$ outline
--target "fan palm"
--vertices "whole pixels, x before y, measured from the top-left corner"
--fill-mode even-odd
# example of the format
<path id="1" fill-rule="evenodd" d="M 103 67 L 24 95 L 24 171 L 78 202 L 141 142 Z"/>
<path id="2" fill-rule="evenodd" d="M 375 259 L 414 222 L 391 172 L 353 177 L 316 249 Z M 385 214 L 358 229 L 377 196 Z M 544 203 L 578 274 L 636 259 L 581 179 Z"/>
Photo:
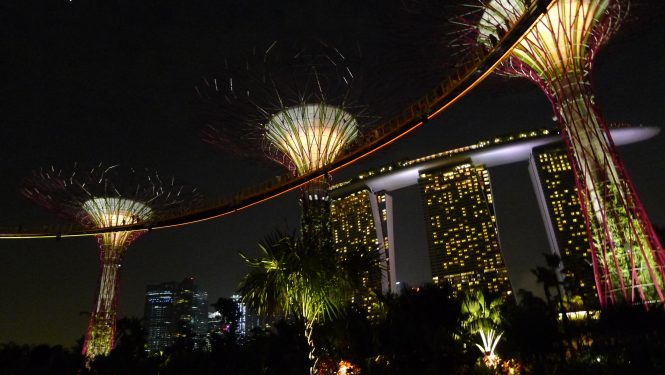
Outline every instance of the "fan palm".
<path id="1" fill-rule="evenodd" d="M 310 373 L 315 374 L 318 363 L 318 358 L 315 352 L 316 348 L 312 336 L 314 325 L 340 315 L 343 307 L 350 297 L 350 284 L 337 265 L 335 256 L 324 249 L 313 246 L 306 246 L 301 239 L 277 233 L 259 244 L 260 256 L 255 258 L 240 254 L 250 270 L 241 283 L 240 290 L 243 302 L 263 316 L 294 316 L 304 324 L 304 333 L 310 350 L 309 357 L 311 364 Z"/>
<path id="2" fill-rule="evenodd" d="M 496 331 L 501 323 L 501 308 L 503 303 L 503 299 L 499 297 L 489 301 L 485 297 L 482 291 L 477 290 L 466 293 L 462 301 L 462 305 L 461 309 L 465 319 L 463 325 L 472 335 L 478 333 L 482 341 L 482 345 L 475 344 L 483 353 L 483 362 L 490 367 L 495 367 L 499 360 L 494 351 L 502 335 L 503 334 Z"/>
<path id="3" fill-rule="evenodd" d="M 503 304 L 503 299 L 499 297 L 492 300 L 488 301 L 483 292 L 479 290 L 467 292 L 462 300 L 462 312 L 466 318 L 463 325 L 470 333 L 474 334 L 482 330 L 486 331 L 490 329 L 496 329 L 501 323 L 501 308 Z"/>

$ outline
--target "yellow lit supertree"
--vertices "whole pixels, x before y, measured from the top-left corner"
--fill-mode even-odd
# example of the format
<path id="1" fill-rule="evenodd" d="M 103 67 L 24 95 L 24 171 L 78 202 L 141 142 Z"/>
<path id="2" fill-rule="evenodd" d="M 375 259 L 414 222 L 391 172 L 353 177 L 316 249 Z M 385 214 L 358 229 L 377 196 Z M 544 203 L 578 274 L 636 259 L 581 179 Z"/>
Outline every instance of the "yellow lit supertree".
<path id="1" fill-rule="evenodd" d="M 338 50 L 317 43 L 295 51 L 285 47 L 281 47 L 275 42 L 261 55 L 253 58 L 258 64 L 244 63 L 241 69 L 234 70 L 230 68 L 223 79 L 212 78 L 204 80 L 204 84 L 196 88 L 204 99 L 214 104 L 216 108 L 216 123 L 207 128 L 205 140 L 228 151 L 232 150 L 244 155 L 256 155 L 256 151 L 261 151 L 263 156 L 285 167 L 295 176 L 304 176 L 316 171 L 323 170 L 343 152 L 359 135 L 359 116 L 364 111 L 354 103 L 355 77 L 346 63 L 345 58 Z M 304 186 L 302 192 L 303 213 L 302 228 L 304 238 L 310 239 L 330 237 L 325 235 L 308 235 L 329 230 L 321 220 L 329 217 L 328 178 L 322 177 Z"/>
<path id="2" fill-rule="evenodd" d="M 527 78 L 535 83 L 544 91 L 551 103 L 566 143 L 569 156 L 573 162 L 579 196 L 587 227 L 597 290 L 601 307 L 617 302 L 638 303 L 665 302 L 663 291 L 665 255 L 614 146 L 611 135 L 596 106 L 590 80 L 594 59 L 600 47 L 606 43 L 627 13 L 629 0 L 554 0 L 543 14 L 498 68 L 500 74 Z M 481 4 L 462 18 L 468 27 L 465 39 L 473 45 L 485 49 L 493 48 L 529 7 L 543 6 L 550 3 L 545 1 L 511 0 L 481 0 Z"/>
<path id="3" fill-rule="evenodd" d="M 120 227 L 118 231 L 96 235 L 100 250 L 100 270 L 96 293 L 91 311 L 83 349 L 87 365 L 97 357 L 108 355 L 114 346 L 120 271 L 123 257 L 128 247 L 149 228 L 151 222 L 166 215 L 173 210 L 193 207 L 200 202 L 200 197 L 196 190 L 176 184 L 174 179 L 162 180 L 156 172 L 124 169 L 118 166 L 106 166 L 101 164 L 91 169 L 74 168 L 70 171 L 59 170 L 52 167 L 36 171 L 26 180 L 22 189 L 23 195 L 45 208 L 65 218 L 76 221 L 89 228 L 105 228 Z M 140 230 L 121 230 L 125 226 L 140 226 Z"/>
<path id="4" fill-rule="evenodd" d="M 361 108 L 352 104 L 354 78 L 344 56 L 336 50 L 319 43 L 307 44 L 305 48 L 295 50 L 273 43 L 262 55 L 251 57 L 238 69 L 226 66 L 223 78 L 208 78 L 197 89 L 203 98 L 214 106 L 214 113 L 204 139 L 227 151 L 274 161 L 284 167 L 295 177 L 306 176 L 325 169 L 358 137 Z M 243 257 L 250 270 L 241 285 L 243 301 L 263 315 L 273 312 L 291 314 L 303 323 L 304 332 L 309 348 L 310 374 L 318 373 L 318 355 L 312 333 L 316 324 L 342 313 L 341 307 L 350 297 L 349 279 L 338 261 L 344 258 L 335 252 L 330 220 L 329 179 L 327 174 L 303 186 L 301 192 L 302 215 L 301 224 L 302 240 L 285 237 L 262 248 L 263 257 L 254 259 Z"/>

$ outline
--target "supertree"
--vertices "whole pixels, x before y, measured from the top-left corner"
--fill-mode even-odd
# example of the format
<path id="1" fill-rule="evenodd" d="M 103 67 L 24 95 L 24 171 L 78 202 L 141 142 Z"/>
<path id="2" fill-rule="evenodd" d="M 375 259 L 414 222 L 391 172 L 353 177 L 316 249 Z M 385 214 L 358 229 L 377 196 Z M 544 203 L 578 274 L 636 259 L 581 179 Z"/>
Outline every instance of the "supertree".
<path id="1" fill-rule="evenodd" d="M 579 196 L 586 223 L 598 296 L 603 307 L 616 302 L 638 303 L 663 302 L 665 255 L 617 153 L 608 128 L 600 116 L 596 106 L 590 80 L 594 59 L 600 47 L 607 42 L 627 13 L 629 0 L 555 0 L 502 63 L 497 71 L 506 76 L 527 78 L 538 85 L 549 99 L 566 143 L 569 157 L 573 162 Z M 492 49 L 530 6 L 542 6 L 548 2 L 521 0 L 481 0 L 481 4 L 462 18 L 467 30 L 463 37 L 471 45 L 485 49 Z"/>
<path id="2" fill-rule="evenodd" d="M 203 85 L 197 88 L 201 96 L 216 107 L 213 122 L 206 131 L 203 139 L 224 149 L 237 152 L 246 156 L 257 156 L 256 151 L 262 151 L 262 155 L 286 168 L 293 176 L 303 176 L 324 168 L 353 142 L 359 134 L 359 117 L 363 116 L 363 108 L 355 103 L 354 84 L 356 80 L 343 55 L 336 49 L 317 43 L 295 51 L 276 42 L 268 47 L 263 55 L 250 57 L 239 69 L 228 68 L 223 78 L 205 79 Z M 321 220 L 327 220 L 329 215 L 328 188 L 330 180 L 326 177 L 321 177 L 303 187 L 302 192 L 303 216 L 301 222 L 303 235 L 306 240 L 327 238 L 328 225 Z"/>
<path id="3" fill-rule="evenodd" d="M 122 168 L 116 165 L 108 166 L 100 164 L 92 169 L 81 169 L 76 166 L 70 171 L 61 170 L 53 167 L 37 170 L 25 181 L 22 192 L 27 198 L 62 217 L 75 221 L 89 228 L 105 228 L 120 227 L 118 231 L 101 233 L 96 236 L 100 251 L 100 268 L 98 284 L 85 337 L 83 352 L 87 365 L 98 356 L 108 355 L 114 346 L 120 270 L 123 257 L 128 247 L 148 229 L 121 230 L 125 226 L 138 226 L 149 228 L 151 222 L 167 215 L 170 211 L 196 206 L 200 201 L 200 195 L 193 189 L 178 185 L 174 179 L 162 180 L 157 173 L 146 170 L 139 171 L 129 168 Z"/>

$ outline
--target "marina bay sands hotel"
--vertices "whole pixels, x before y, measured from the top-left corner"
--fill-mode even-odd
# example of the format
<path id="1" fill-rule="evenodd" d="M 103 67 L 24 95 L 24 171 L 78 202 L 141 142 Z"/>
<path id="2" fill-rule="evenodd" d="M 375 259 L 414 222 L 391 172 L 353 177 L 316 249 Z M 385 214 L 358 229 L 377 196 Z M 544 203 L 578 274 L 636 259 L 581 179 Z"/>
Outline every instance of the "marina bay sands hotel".
<path id="1" fill-rule="evenodd" d="M 490 174 L 493 167 L 527 160 L 530 175 L 540 208 L 552 252 L 560 256 L 564 271 L 559 277 L 566 280 L 585 305 L 596 305 L 597 299 L 586 229 L 579 202 L 572 169 L 558 131 L 541 129 L 480 141 L 475 144 L 381 167 L 377 170 L 366 172 L 351 180 L 333 185 L 330 192 L 333 234 L 338 252 L 380 250 L 381 271 L 368 276 L 368 284 L 383 292 L 396 291 L 396 269 L 394 260 L 402 251 L 395 246 L 393 203 L 392 191 L 417 184 L 420 188 L 432 278 L 433 283 L 449 282 L 455 292 L 477 288 L 485 288 L 492 292 L 510 295 L 512 290 L 502 253 L 495 213 Z M 615 126 L 610 131 L 617 146 L 646 140 L 658 134 L 660 128 Z"/>

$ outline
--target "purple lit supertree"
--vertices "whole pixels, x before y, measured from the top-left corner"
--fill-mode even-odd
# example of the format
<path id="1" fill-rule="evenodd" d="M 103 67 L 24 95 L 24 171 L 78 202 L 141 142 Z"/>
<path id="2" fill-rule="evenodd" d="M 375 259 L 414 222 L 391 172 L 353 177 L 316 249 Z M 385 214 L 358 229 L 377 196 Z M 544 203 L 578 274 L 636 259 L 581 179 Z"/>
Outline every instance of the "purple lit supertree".
<path id="1" fill-rule="evenodd" d="M 205 140 L 227 151 L 233 151 L 248 156 L 256 155 L 256 151 L 261 151 L 263 156 L 283 166 L 295 176 L 303 176 L 324 168 L 355 140 L 359 133 L 359 119 L 363 113 L 363 108 L 355 104 L 353 94 L 356 80 L 344 57 L 337 49 L 318 44 L 294 51 L 275 43 L 266 48 L 265 54 L 248 59 L 259 64 L 244 62 L 240 69 L 227 68 L 228 72 L 223 78 L 205 79 L 203 85 L 197 88 L 200 95 L 215 106 L 215 124 L 208 127 L 205 134 Z M 328 178 L 322 177 L 306 185 L 302 190 L 303 218 L 301 227 L 306 238 L 322 237 L 306 235 L 310 231 L 319 231 L 328 226 L 319 221 L 327 216 L 328 198 Z"/>
<path id="2" fill-rule="evenodd" d="M 200 195 L 193 189 L 178 185 L 174 179 L 162 180 L 158 174 L 147 170 L 141 171 L 122 168 L 116 165 L 106 166 L 101 164 L 91 169 L 83 169 L 75 167 L 70 171 L 52 168 L 36 170 L 26 181 L 22 190 L 23 195 L 45 208 L 63 217 L 77 222 L 89 228 L 103 228 L 120 227 L 139 224 L 148 229 L 151 222 L 165 216 L 172 210 L 193 207 L 200 203 Z M 98 356 L 108 355 L 114 346 L 120 270 L 123 257 L 130 244 L 143 234 L 147 229 L 121 230 L 96 235 L 100 250 L 100 270 L 97 289 L 85 337 L 83 352 L 87 365 Z"/>
<path id="3" fill-rule="evenodd" d="M 598 295 L 602 307 L 618 302 L 639 303 L 664 302 L 665 275 L 663 271 L 665 255 L 619 157 L 608 128 L 600 116 L 595 103 L 590 81 L 594 59 L 600 47 L 606 43 L 627 13 L 629 0 L 555 0 L 498 68 L 499 73 L 507 76 L 528 78 L 542 89 L 551 103 L 567 146 L 569 157 L 573 162 L 578 192 L 586 223 Z M 541 6 L 538 1 L 518 0 L 481 0 L 480 4 L 462 18 L 467 28 L 463 38 L 470 45 L 484 49 L 492 49 L 530 6 Z"/>

